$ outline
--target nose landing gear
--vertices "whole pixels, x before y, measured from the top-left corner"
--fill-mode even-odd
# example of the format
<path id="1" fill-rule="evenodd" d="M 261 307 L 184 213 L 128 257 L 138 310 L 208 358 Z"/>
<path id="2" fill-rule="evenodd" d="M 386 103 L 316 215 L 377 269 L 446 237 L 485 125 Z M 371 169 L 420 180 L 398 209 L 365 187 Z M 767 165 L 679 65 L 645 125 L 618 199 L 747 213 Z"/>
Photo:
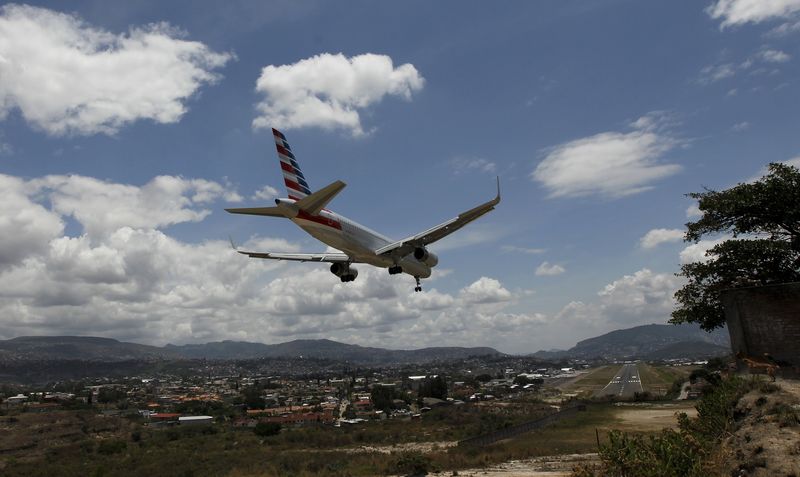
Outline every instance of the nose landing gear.
<path id="1" fill-rule="evenodd" d="M 422 289 L 419 277 L 414 277 L 416 281 L 416 286 L 414 290 L 416 292 L 421 292 L 422 290 Z"/>

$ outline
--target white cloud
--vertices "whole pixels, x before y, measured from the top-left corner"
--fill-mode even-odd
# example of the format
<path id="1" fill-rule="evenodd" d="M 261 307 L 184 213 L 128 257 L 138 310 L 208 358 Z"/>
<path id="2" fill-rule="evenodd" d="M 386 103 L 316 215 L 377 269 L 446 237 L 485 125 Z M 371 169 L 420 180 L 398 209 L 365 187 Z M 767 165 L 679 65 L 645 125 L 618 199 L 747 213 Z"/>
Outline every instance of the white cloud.
<path id="1" fill-rule="evenodd" d="M 757 174 L 745 180 L 744 182 L 754 182 L 760 179 L 769 173 L 768 167 L 765 165 L 759 170 Z M 784 164 L 796 167 L 800 169 L 800 156 L 799 156 L 783 161 L 775 161 Z"/>
<path id="2" fill-rule="evenodd" d="M 680 260 L 681 264 L 684 264 L 696 262 L 706 262 L 712 258 L 707 255 L 708 250 L 721 243 L 729 239 L 731 237 L 723 237 L 723 238 L 712 240 L 700 240 L 699 242 L 686 246 L 680 253 Z"/>
<path id="3" fill-rule="evenodd" d="M 454 294 L 428 289 L 421 293 L 413 293 L 414 280 L 405 275 L 389 276 L 385 270 L 357 264 L 360 275 L 354 283 L 342 283 L 322 264 L 299 264 L 250 259 L 235 253 L 224 240 L 205 240 L 190 244 L 178 240 L 159 228 L 183 221 L 202 220 L 205 207 L 225 199 L 225 187 L 209 187 L 209 181 L 158 176 L 141 187 L 108 182 L 81 176 L 48 176 L 26 180 L 0 174 L 0 190 L 5 200 L 0 206 L 0 231 L 5 239 L 0 244 L 0 338 L 28 335 L 96 335 L 152 344 L 199 342 L 227 339 L 272 343 L 297 338 L 326 338 L 392 348 L 443 345 L 485 345 L 526 352 L 530 344 L 525 333 L 532 333 L 545 322 L 544 314 L 512 310 L 521 294 L 508 291 L 499 280 L 484 276 Z M 299 251 L 299 244 L 282 239 L 253 236 L 243 246 L 250 250 Z M 64 220 L 73 216 L 81 228 L 75 236 L 64 235 Z M 448 270 L 437 270 L 437 276 L 445 276 Z"/>
<path id="4" fill-rule="evenodd" d="M 140 119 L 150 119 L 159 123 L 176 123 L 186 111 L 185 103 L 202 85 L 217 82 L 218 76 L 212 72 L 229 61 L 233 56 L 226 53 L 215 53 L 202 43 L 182 39 L 183 33 L 165 23 L 130 28 L 128 33 L 119 35 L 90 26 L 78 17 L 32 6 L 9 4 L 0 9 L 0 108 L 0 119 L 17 108 L 26 121 L 52 135 L 114 133 L 124 125 Z"/>
<path id="5" fill-rule="evenodd" d="M 500 248 L 503 252 L 514 253 L 518 253 L 529 254 L 533 255 L 546 253 L 548 249 L 542 248 L 533 248 L 513 246 L 508 245 L 504 245 Z"/>
<path id="6" fill-rule="evenodd" d="M 748 130 L 751 126 L 749 122 L 745 121 L 743 121 L 733 125 L 731 128 L 732 131 L 737 132 L 742 132 Z"/>
<path id="7" fill-rule="evenodd" d="M 274 127 L 286 129 L 312 127 L 349 130 L 355 137 L 365 134 L 358 111 L 381 101 L 388 94 L 408 99 L 423 87 L 424 79 L 412 64 L 407 63 L 395 68 L 389 56 L 368 53 L 347 58 L 342 54 L 325 53 L 287 65 L 269 65 L 263 68 L 256 85 L 256 91 L 264 95 L 264 99 L 255 106 L 259 114 L 252 122 L 254 129 Z"/>
<path id="8" fill-rule="evenodd" d="M 640 240 L 640 247 L 644 249 L 652 249 L 663 243 L 677 242 L 682 240 L 684 236 L 684 232 L 679 229 L 668 229 L 661 228 L 657 229 L 653 229 L 647 232 Z"/>
<path id="9" fill-rule="evenodd" d="M 741 72 L 748 71 L 751 76 L 762 75 L 773 75 L 781 72 L 773 67 L 776 64 L 788 62 L 791 58 L 789 54 L 779 50 L 763 48 L 737 64 L 730 62 L 709 65 L 702 68 L 696 81 L 702 85 L 708 85 L 726 79 L 734 77 Z M 738 88 L 731 88 L 726 95 L 730 96 L 734 96 L 738 94 Z"/>
<path id="10" fill-rule="evenodd" d="M 555 317 L 555 321 L 572 329 L 579 327 L 585 331 L 587 337 L 621 328 L 653 323 L 666 323 L 674 306 L 674 294 L 680 286 L 682 280 L 670 273 L 655 273 L 645 268 L 610 283 L 597 293 L 597 300 L 591 302 L 573 301 L 566 305 Z"/>
<path id="11" fill-rule="evenodd" d="M 461 290 L 461 297 L 468 303 L 493 303 L 507 301 L 512 298 L 511 293 L 506 289 L 502 285 L 498 280 L 486 277 L 483 277 Z"/>
<path id="12" fill-rule="evenodd" d="M 782 24 L 774 28 L 767 33 L 767 36 L 772 37 L 782 37 L 790 35 L 796 33 L 800 31 L 800 20 L 795 21 L 789 21 Z"/>
<path id="13" fill-rule="evenodd" d="M 686 217 L 689 218 L 697 218 L 702 217 L 703 213 L 700 209 L 698 204 L 694 204 L 690 205 L 686 210 Z"/>
<path id="14" fill-rule="evenodd" d="M 47 249 L 49 241 L 63 233 L 64 225 L 60 217 L 29 198 L 30 191 L 26 183 L 18 178 L 0 174 L 0 225 L 0 272 L 8 266 L 20 263 L 23 259 L 32 254 L 41 253 Z"/>
<path id="15" fill-rule="evenodd" d="M 561 274 L 565 272 L 565 268 L 557 264 L 550 264 L 546 261 L 544 261 L 536 268 L 535 275 L 538 276 L 553 276 Z"/>
<path id="16" fill-rule="evenodd" d="M 456 174 L 460 174 L 472 170 L 487 173 L 495 173 L 497 168 L 496 163 L 487 160 L 482 158 L 467 158 L 459 157 L 451 160 L 450 162 Z"/>
<path id="17" fill-rule="evenodd" d="M 718 0 L 706 9 L 711 18 L 721 20 L 721 28 L 749 23 L 758 23 L 768 20 L 790 16 L 800 10 L 800 0 Z"/>
<path id="18" fill-rule="evenodd" d="M 783 51 L 770 49 L 766 49 L 759 52 L 759 57 L 764 61 L 771 63 L 783 63 L 788 62 L 791 58 L 791 56 Z"/>
<path id="19" fill-rule="evenodd" d="M 210 210 L 195 207 L 221 198 L 236 199 L 238 194 L 218 183 L 201 179 L 188 179 L 172 176 L 158 176 L 142 187 L 108 182 L 85 176 L 57 176 L 53 175 L 30 181 L 27 185 L 38 192 L 47 193 L 53 210 L 61 215 L 74 217 L 91 237 L 107 235 L 124 226 L 139 228 L 157 228 L 179 223 L 200 221 L 210 214 Z"/>
<path id="20" fill-rule="evenodd" d="M 651 183 L 681 171 L 681 166 L 674 164 L 658 164 L 658 159 L 665 153 L 676 146 L 678 142 L 659 130 L 662 123 L 655 120 L 653 115 L 647 115 L 631 124 L 637 129 L 630 133 L 606 132 L 565 143 L 552 148 L 532 173 L 532 178 L 541 183 L 549 190 L 551 198 L 595 195 L 617 198 L 639 193 L 652 188 Z"/>
<path id="21" fill-rule="evenodd" d="M 701 69 L 700 76 L 698 80 L 701 84 L 710 84 L 734 76 L 736 73 L 736 66 L 730 63 L 724 63 L 726 64 L 708 65 Z"/>
<path id="22" fill-rule="evenodd" d="M 276 188 L 266 185 L 254 193 L 254 194 L 251 198 L 254 200 L 258 199 L 269 200 L 279 197 L 280 193 Z"/>

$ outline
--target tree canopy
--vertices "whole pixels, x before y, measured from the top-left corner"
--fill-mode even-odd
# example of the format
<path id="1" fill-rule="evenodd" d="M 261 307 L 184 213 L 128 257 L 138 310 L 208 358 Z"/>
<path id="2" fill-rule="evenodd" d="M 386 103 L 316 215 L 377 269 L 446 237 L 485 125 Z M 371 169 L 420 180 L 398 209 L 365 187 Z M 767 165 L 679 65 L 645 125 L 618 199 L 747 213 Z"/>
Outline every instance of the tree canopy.
<path id="1" fill-rule="evenodd" d="M 708 235 L 727 234 L 731 237 L 707 251 L 708 260 L 684 264 L 679 275 L 687 278 L 687 282 L 675 295 L 678 305 L 672 315 L 671 323 L 699 323 L 703 329 L 710 331 L 725 324 L 724 312 L 720 300 L 720 293 L 723 289 L 800 281 L 800 171 L 795 167 L 785 164 L 773 163 L 768 166 L 768 174 L 755 182 L 743 183 L 722 191 L 708 190 L 687 195 L 697 200 L 702 216 L 698 221 L 687 223 L 686 241 L 698 242 Z"/>

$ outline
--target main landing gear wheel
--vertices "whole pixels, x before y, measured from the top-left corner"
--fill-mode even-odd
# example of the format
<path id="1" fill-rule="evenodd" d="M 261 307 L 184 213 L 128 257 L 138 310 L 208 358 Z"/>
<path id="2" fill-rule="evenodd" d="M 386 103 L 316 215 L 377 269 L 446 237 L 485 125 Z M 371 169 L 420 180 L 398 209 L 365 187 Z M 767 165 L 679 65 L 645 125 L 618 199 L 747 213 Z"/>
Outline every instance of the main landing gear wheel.
<path id="1" fill-rule="evenodd" d="M 402 273 L 403 271 L 402 267 L 398 265 L 394 265 L 396 266 L 389 267 L 388 270 L 390 275 L 393 275 Z"/>
<path id="2" fill-rule="evenodd" d="M 415 287 L 414 291 L 417 292 L 421 292 L 422 290 L 420 279 L 419 277 L 415 277 L 416 283 L 417 286 Z"/>
<path id="3" fill-rule="evenodd" d="M 342 275 L 340 278 L 341 282 L 351 282 L 355 280 L 355 275 L 351 274 L 345 274 L 347 275 Z"/>

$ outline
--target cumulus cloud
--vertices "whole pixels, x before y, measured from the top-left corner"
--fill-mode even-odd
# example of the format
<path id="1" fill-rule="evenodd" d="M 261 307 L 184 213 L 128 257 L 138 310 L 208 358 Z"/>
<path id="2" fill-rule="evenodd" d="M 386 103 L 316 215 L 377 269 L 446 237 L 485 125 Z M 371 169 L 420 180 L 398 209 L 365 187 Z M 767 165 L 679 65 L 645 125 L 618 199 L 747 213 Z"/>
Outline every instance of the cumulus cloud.
<path id="1" fill-rule="evenodd" d="M 561 274 L 565 272 L 565 268 L 557 264 L 551 264 L 547 261 L 543 261 L 536 269 L 535 274 L 537 276 L 553 276 Z"/>
<path id="2" fill-rule="evenodd" d="M 52 135 L 114 133 L 127 124 L 140 119 L 149 119 L 159 123 L 176 123 L 186 111 L 186 102 L 202 85 L 216 82 L 219 76 L 213 72 L 224 65 L 232 58 L 231 54 L 214 52 L 202 43 L 183 39 L 184 34 L 165 22 L 132 28 L 126 34 L 115 34 L 89 25 L 77 16 L 25 5 L 9 4 L 0 9 L 0 111 L 0 119 L 16 108 L 26 121 Z"/>
<path id="3" fill-rule="evenodd" d="M 236 192 L 219 183 L 202 179 L 186 179 L 174 176 L 158 176 L 142 187 L 103 181 L 89 177 L 76 175 L 70 176 L 51 175 L 28 182 L 27 186 L 36 192 L 47 194 L 54 212 L 64 216 L 73 216 L 91 237 L 107 235 L 123 226 L 138 228 L 157 228 L 179 223 L 200 221 L 211 213 L 210 209 L 196 207 L 221 198 L 235 201 L 241 199 Z"/>
<path id="4" fill-rule="evenodd" d="M 685 233 L 679 229 L 668 229 L 661 228 L 648 231 L 640 240 L 640 247 L 644 249 L 652 249 L 664 243 L 675 242 L 681 241 Z"/>
<path id="5" fill-rule="evenodd" d="M 365 135 L 359 111 L 379 102 L 387 95 L 399 96 L 407 100 L 423 87 L 424 79 L 413 65 L 408 63 L 395 67 L 390 56 L 367 53 L 347 58 L 342 54 L 325 53 L 287 65 L 269 65 L 263 68 L 255 89 L 265 97 L 256 106 L 258 113 L 252 124 L 255 129 L 274 127 L 287 129 L 310 127 L 348 130 L 355 136 Z"/>
<path id="6" fill-rule="evenodd" d="M 566 305 L 556 316 L 556 321 L 562 321 L 589 328 L 592 333 L 605 332 L 620 328 L 652 323 L 665 323 L 674 307 L 674 294 L 681 285 L 681 279 L 670 273 L 655 273 L 645 268 L 630 275 L 626 275 L 608 284 L 597 293 L 597 300 L 592 302 L 573 301 Z"/>
<path id="7" fill-rule="evenodd" d="M 468 303 L 493 303 L 507 301 L 512 298 L 511 293 L 506 289 L 502 285 L 498 280 L 486 277 L 482 277 L 460 291 L 461 297 Z"/>
<path id="8" fill-rule="evenodd" d="M 255 192 L 251 198 L 254 200 L 258 199 L 267 200 L 271 200 L 279 197 L 280 193 L 276 188 L 266 185 L 260 189 Z"/>
<path id="9" fill-rule="evenodd" d="M 20 263 L 23 259 L 32 254 L 41 253 L 47 249 L 49 241 L 63 233 L 64 225 L 60 217 L 34 201 L 30 197 L 31 190 L 23 180 L 10 176 L 0 174 L 0 194 L 3 198 L 0 202 L 0 234 L 3 238 L 0 242 L 0 272 L 7 266 Z"/>
<path id="10" fill-rule="evenodd" d="M 689 218 L 697 218 L 702 217 L 703 213 L 700 209 L 698 204 L 691 204 L 686 210 L 686 217 Z"/>
<path id="11" fill-rule="evenodd" d="M 719 239 L 709 240 L 700 240 L 699 242 L 686 246 L 680 253 L 680 260 L 681 264 L 684 264 L 696 262 L 708 262 L 712 257 L 708 255 L 708 250 L 729 239 L 731 237 L 724 237 Z"/>
<path id="12" fill-rule="evenodd" d="M 518 297 L 495 278 L 481 277 L 454 294 L 427 288 L 421 293 L 413 293 L 414 280 L 407 276 L 389 276 L 384 270 L 358 264 L 359 278 L 353 283 L 342 283 L 321 264 L 300 264 L 250 259 L 235 253 L 224 240 L 206 240 L 188 244 L 170 236 L 165 228 L 174 223 L 200 220 L 230 192 L 224 184 L 212 188 L 207 180 L 163 176 L 154 178 L 143 186 L 120 184 L 82 176 L 48 176 L 26 180 L 0 174 L 0 190 L 5 200 L 0 206 L 0 231 L 5 239 L 0 244 L 0 338 L 34 334 L 64 334 L 97 335 L 153 344 L 200 342 L 224 339 L 275 342 L 298 338 L 327 338 L 386 347 L 419 347 L 446 344 L 471 346 L 485 345 L 527 350 L 528 342 L 521 333 L 532 332 L 546 320 L 542 314 L 507 309 L 516 305 Z M 299 244 L 278 238 L 254 236 L 244 244 L 250 250 L 299 251 Z M 70 217 L 80 228 L 65 236 L 65 222 Z"/>
<path id="13" fill-rule="evenodd" d="M 679 143 L 663 130 L 667 122 L 662 114 L 649 114 L 632 123 L 634 131 L 626 133 L 620 132 L 605 132 L 552 147 L 530 176 L 549 190 L 551 198 L 597 195 L 612 198 L 618 198 L 635 194 L 652 188 L 651 183 L 674 174 L 682 169 L 677 164 L 659 164 L 658 159 Z"/>
<path id="14" fill-rule="evenodd" d="M 784 18 L 800 11 L 800 0 L 718 0 L 705 10 L 714 20 L 721 20 L 721 28 L 749 23 L 757 23 L 778 18 Z"/>

